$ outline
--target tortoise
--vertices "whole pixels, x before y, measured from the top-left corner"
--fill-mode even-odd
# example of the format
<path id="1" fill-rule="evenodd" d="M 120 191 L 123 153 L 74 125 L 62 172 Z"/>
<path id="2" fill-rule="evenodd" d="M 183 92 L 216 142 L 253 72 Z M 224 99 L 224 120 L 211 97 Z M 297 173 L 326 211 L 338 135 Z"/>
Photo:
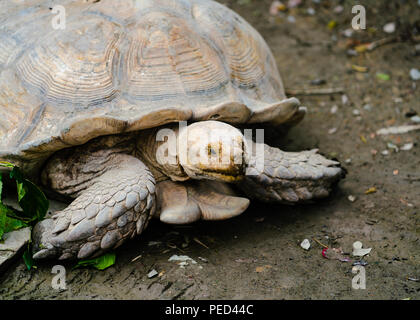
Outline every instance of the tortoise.
<path id="1" fill-rule="evenodd" d="M 73 200 L 64 210 L 56 212 L 35 226 L 32 234 L 34 258 L 81 259 L 98 256 L 141 233 L 153 217 L 170 224 L 185 224 L 200 220 L 221 220 L 237 216 L 246 210 L 251 199 L 268 202 L 297 203 L 328 196 L 334 185 L 343 175 L 343 170 L 337 161 L 327 159 L 314 150 L 298 152 L 288 152 L 266 145 L 261 137 L 254 139 L 242 129 L 249 127 L 287 129 L 303 119 L 306 111 L 297 98 L 287 98 L 273 54 L 260 34 L 241 17 L 223 5 L 209 0 L 147 0 L 55 1 L 34 0 L 30 1 L 1 1 L 0 9 L 0 159 L 14 162 L 27 175 L 49 190 Z M 60 8 L 65 9 L 64 28 L 55 28 L 52 22 Z"/>

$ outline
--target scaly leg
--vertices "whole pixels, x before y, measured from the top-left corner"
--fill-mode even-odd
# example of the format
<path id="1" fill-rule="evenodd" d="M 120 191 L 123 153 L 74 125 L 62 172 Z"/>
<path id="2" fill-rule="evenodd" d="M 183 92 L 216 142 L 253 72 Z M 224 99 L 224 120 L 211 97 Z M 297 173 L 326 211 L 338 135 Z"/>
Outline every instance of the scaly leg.
<path id="1" fill-rule="evenodd" d="M 252 156 L 248 164 L 248 172 L 243 181 L 239 182 L 239 186 L 249 197 L 267 202 L 295 203 L 328 196 L 331 190 L 332 185 L 344 176 L 344 172 L 337 161 L 329 160 L 317 153 L 317 150 L 297 152 L 285 152 L 279 149 L 264 145 L 264 154 L 259 154 Z M 259 170 L 258 163 L 263 163 L 264 170 Z M 256 146 L 252 141 L 254 150 Z"/>
<path id="2" fill-rule="evenodd" d="M 43 220 L 35 226 L 33 234 L 34 250 L 34 258 L 39 259 L 58 256 L 60 260 L 77 258 L 82 259 L 93 256 L 97 256 L 108 250 L 119 246 L 128 239 L 140 234 L 147 225 L 155 210 L 155 181 L 147 167 L 137 158 L 124 154 L 114 154 L 107 161 L 107 169 L 94 178 L 92 184 L 86 189 L 80 192 L 75 200 L 64 210 L 56 213 L 49 219 Z"/>

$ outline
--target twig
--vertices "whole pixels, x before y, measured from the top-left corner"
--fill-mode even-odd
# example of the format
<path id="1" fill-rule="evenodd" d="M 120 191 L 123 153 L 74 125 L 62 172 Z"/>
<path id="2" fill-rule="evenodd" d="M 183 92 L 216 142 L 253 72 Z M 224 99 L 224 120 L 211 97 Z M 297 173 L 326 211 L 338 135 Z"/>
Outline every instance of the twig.
<path id="1" fill-rule="evenodd" d="M 413 181 L 420 181 L 420 177 L 408 177 L 404 178 L 404 180 Z"/>
<path id="2" fill-rule="evenodd" d="M 209 249 L 209 247 L 207 246 L 198 239 L 195 237 L 194 236 L 193 240 L 207 249 Z"/>
<path id="3" fill-rule="evenodd" d="M 399 41 L 399 37 L 389 37 L 387 38 L 382 39 L 375 41 L 374 41 L 367 45 L 366 48 L 368 51 L 372 51 L 377 48 L 384 45 L 395 42 Z"/>
<path id="4" fill-rule="evenodd" d="M 344 93 L 344 88 L 319 88 L 315 89 L 286 89 L 286 94 L 289 95 L 324 95 L 339 94 Z"/>
<path id="5" fill-rule="evenodd" d="M 142 257 L 142 255 L 140 255 L 131 260 L 131 262 L 135 262 L 136 261 Z"/>
<path id="6" fill-rule="evenodd" d="M 319 241 L 317 239 L 313 238 L 314 242 L 315 241 L 320 245 L 325 248 L 327 248 L 329 247 L 323 244 Z"/>
<path id="7" fill-rule="evenodd" d="M 170 243 L 165 244 L 170 248 L 173 249 L 177 249 L 184 253 L 185 253 L 185 251 L 178 247 L 178 246 L 170 244 Z"/>
<path id="8" fill-rule="evenodd" d="M 366 51 L 370 52 L 374 50 L 379 47 L 384 46 L 384 45 L 396 42 L 402 42 L 405 40 L 400 36 L 393 36 L 395 37 L 382 38 L 384 39 L 377 40 L 370 43 L 364 43 L 359 45 L 355 47 L 356 51 L 360 52 L 361 53 Z M 411 41 L 415 42 L 415 43 L 420 41 L 420 37 L 416 36 L 411 36 Z"/>

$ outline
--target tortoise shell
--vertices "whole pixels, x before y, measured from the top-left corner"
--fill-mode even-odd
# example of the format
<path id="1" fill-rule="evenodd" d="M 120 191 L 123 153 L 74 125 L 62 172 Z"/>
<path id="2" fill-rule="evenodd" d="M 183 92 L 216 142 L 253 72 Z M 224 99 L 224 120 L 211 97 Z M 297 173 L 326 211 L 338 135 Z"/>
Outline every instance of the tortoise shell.
<path id="1" fill-rule="evenodd" d="M 195 121 L 213 119 L 232 123 L 285 122 L 295 114 L 299 104 L 297 98 L 287 99 L 273 55 L 260 34 L 238 15 L 223 5 L 210 0 L 67 0 L 61 1 L 29 0 L 0 1 L 0 158 L 15 162 L 27 171 L 35 170 L 53 152 L 68 147 L 82 144 L 97 136 L 140 130 L 178 121 Z M 57 21 L 60 9 L 64 16 L 59 22 L 64 28 L 54 28 L 53 21 Z"/>

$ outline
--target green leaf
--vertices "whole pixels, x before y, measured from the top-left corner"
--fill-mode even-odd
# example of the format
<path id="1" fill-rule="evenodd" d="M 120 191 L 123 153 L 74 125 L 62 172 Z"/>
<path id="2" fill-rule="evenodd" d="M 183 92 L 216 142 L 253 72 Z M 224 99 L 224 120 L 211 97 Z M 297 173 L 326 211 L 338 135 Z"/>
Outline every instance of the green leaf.
<path id="1" fill-rule="evenodd" d="M 34 184 L 30 181 L 24 178 L 19 168 L 15 166 L 10 173 L 10 177 L 16 180 L 18 199 L 19 204 L 23 210 L 22 218 L 28 218 L 30 222 L 36 222 L 42 220 L 47 212 L 49 207 L 49 202 L 41 190 Z"/>
<path id="2" fill-rule="evenodd" d="M 6 214 L 2 211 L 0 211 L 0 240 L 2 240 L 3 235 L 5 232 L 6 218 L 7 218 Z"/>
<path id="3" fill-rule="evenodd" d="M 8 162 L 0 162 L 0 167 L 5 167 L 12 168 L 10 174 L 10 178 L 15 179 L 17 187 L 18 199 L 19 204 L 23 210 L 23 212 L 3 204 L 2 199 L 3 184 L 2 175 L 0 172 L 0 241 L 4 234 L 28 226 L 28 224 L 37 222 L 43 219 L 49 207 L 49 203 L 42 191 L 30 181 L 24 178 L 19 168 Z"/>
<path id="4" fill-rule="evenodd" d="M 12 214 L 7 214 L 10 212 L 14 212 L 7 207 L 2 204 L 0 204 L 0 212 L 2 212 L 6 213 L 5 228 L 5 232 L 8 232 L 29 226 L 25 223 L 25 221 L 18 219 L 14 218 Z"/>
<path id="5" fill-rule="evenodd" d="M 379 79 L 383 81 L 387 81 L 390 80 L 390 76 L 388 74 L 382 73 L 378 73 L 377 72 L 376 77 Z"/>
<path id="6" fill-rule="evenodd" d="M 5 233 L 25 227 L 32 222 L 37 222 L 43 219 L 49 208 L 49 202 L 41 190 L 34 184 L 30 181 L 24 178 L 18 167 L 8 162 L 0 161 L 0 167 L 12 168 L 10 174 L 10 178 L 16 181 L 17 192 L 19 205 L 23 210 L 23 212 L 10 207 L 2 203 L 2 194 L 3 188 L 2 175 L 0 172 L 0 241 L 4 233 Z M 31 244 L 29 243 L 23 255 L 24 262 L 28 270 L 36 267 L 32 255 Z"/>
<path id="7" fill-rule="evenodd" d="M 28 226 L 25 222 L 19 219 L 13 218 L 14 213 L 12 209 L 6 206 L 0 202 L 0 240 L 1 240 L 4 234 L 9 232 L 23 228 Z"/>
<path id="8" fill-rule="evenodd" d="M 36 268 L 36 266 L 34 266 L 34 261 L 32 256 L 31 247 L 29 243 L 23 255 L 23 259 L 26 266 L 28 270 L 31 270 L 31 268 Z"/>
<path id="9" fill-rule="evenodd" d="M 2 167 L 6 167 L 11 168 L 15 167 L 14 165 L 8 162 L 2 161 L 0 161 L 0 166 Z"/>
<path id="10" fill-rule="evenodd" d="M 75 269 L 81 267 L 90 267 L 88 266 L 95 268 L 99 270 L 103 270 L 115 264 L 116 257 L 115 253 L 108 253 L 93 259 L 84 260 L 80 260 L 77 264 L 73 269 Z"/>
<path id="11" fill-rule="evenodd" d="M 5 231 L 5 233 L 20 229 L 28 226 L 24 221 L 6 216 Z"/>

